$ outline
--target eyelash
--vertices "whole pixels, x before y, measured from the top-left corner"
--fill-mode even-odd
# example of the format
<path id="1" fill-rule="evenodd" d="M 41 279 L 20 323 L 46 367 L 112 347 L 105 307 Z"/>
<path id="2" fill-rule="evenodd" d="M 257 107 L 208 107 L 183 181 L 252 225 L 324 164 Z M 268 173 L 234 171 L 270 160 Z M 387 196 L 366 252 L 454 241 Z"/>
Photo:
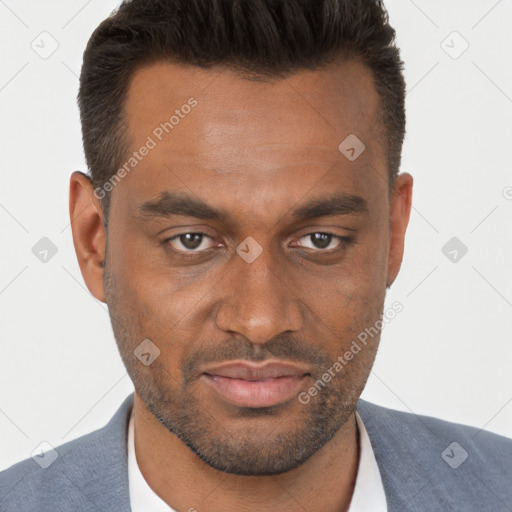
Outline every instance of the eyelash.
<path id="1" fill-rule="evenodd" d="M 338 246 L 333 249 L 316 249 L 306 248 L 306 250 L 311 250 L 320 253 L 331 254 L 342 250 L 347 246 L 351 245 L 354 241 L 354 238 L 350 236 L 344 236 L 333 234 L 335 233 L 320 231 L 317 231 L 308 233 L 300 237 L 299 240 L 303 238 L 317 234 L 329 235 L 340 242 Z M 174 252 L 185 258 L 193 257 L 198 254 L 204 254 L 216 248 L 212 247 L 200 251 L 190 250 L 185 250 L 181 251 L 170 247 Z M 166 244 L 188 234 L 191 235 L 198 235 L 207 238 L 214 239 L 205 233 L 199 232 L 183 232 L 163 240 L 162 244 Z"/>

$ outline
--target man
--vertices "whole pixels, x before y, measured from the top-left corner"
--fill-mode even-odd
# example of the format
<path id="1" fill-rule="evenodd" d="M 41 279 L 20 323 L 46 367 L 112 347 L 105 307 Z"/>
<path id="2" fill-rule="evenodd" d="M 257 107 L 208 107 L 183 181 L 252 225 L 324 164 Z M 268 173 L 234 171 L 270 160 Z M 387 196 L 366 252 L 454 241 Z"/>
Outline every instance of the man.
<path id="1" fill-rule="evenodd" d="M 375 359 L 384 317 L 384 296 L 399 272 L 411 205 L 412 177 L 398 171 L 405 128 L 403 68 L 383 6 L 374 0 L 132 0 L 125 3 L 93 33 L 84 55 L 79 94 L 85 154 L 92 175 L 74 172 L 70 182 L 70 208 L 74 243 L 82 274 L 91 294 L 108 305 L 116 342 L 135 389 L 106 427 L 55 449 L 59 457 L 45 469 L 29 459 L 0 474 L 0 511 L 265 511 L 512 511 L 512 441 L 477 429 L 385 409 L 359 399 Z"/>

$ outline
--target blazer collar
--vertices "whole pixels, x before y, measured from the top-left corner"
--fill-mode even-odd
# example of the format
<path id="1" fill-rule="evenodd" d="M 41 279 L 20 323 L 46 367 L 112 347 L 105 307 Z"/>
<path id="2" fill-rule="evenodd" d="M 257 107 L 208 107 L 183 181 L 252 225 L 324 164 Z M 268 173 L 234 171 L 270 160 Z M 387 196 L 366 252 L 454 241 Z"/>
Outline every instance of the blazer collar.
<path id="1" fill-rule="evenodd" d="M 59 473 L 58 477 L 62 485 L 70 491 L 63 501 L 70 500 L 76 510 L 104 510 L 124 512 L 131 510 L 129 494 L 127 460 L 127 431 L 129 416 L 133 403 L 133 393 L 127 397 L 106 426 L 85 436 L 84 441 L 78 444 L 73 441 L 58 448 L 59 456 L 51 467 Z M 85 464 L 86 460 L 91 462 Z"/>
<path id="2" fill-rule="evenodd" d="M 439 510 L 457 510 L 461 503 L 454 496 L 454 489 L 450 487 L 453 476 L 448 472 L 452 471 L 442 459 L 440 455 L 452 440 L 431 430 L 426 417 L 385 408 L 359 399 L 357 409 L 362 419 L 368 434 L 380 472 L 386 496 L 389 512 L 405 510 L 412 512 Z"/>
<path id="3" fill-rule="evenodd" d="M 356 408 L 363 421 L 372 445 L 383 483 L 389 511 L 401 510 L 416 511 L 431 510 L 435 503 L 440 503 L 447 507 L 456 506 L 450 495 L 450 490 L 442 478 L 432 471 L 433 460 L 438 459 L 444 465 L 440 455 L 448 443 L 433 434 L 424 424 L 421 417 L 380 407 L 360 399 Z M 100 510 L 125 511 L 130 510 L 127 461 L 127 430 L 134 397 L 133 392 L 124 401 L 106 426 L 90 435 L 88 442 L 77 449 L 65 451 L 58 459 L 58 469 L 71 483 L 80 482 L 79 490 L 83 499 L 94 504 Z M 94 454 L 94 464 L 81 464 L 79 459 L 89 457 Z"/>

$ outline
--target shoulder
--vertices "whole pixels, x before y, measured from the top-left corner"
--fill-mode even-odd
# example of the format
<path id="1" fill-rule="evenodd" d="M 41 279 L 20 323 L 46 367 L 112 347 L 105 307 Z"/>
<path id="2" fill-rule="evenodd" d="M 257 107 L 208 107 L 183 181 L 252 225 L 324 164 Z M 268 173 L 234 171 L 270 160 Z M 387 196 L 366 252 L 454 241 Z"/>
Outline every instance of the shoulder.
<path id="1" fill-rule="evenodd" d="M 95 431 L 59 446 L 41 455 L 41 459 L 37 460 L 37 456 L 23 460 L 0 473 L 0 511 L 39 511 L 90 510 L 105 509 L 112 493 L 116 494 L 121 502 L 127 496 L 126 433 L 128 416 L 133 402 L 132 394 L 123 403 L 114 416 L 105 426 Z"/>
<path id="2" fill-rule="evenodd" d="M 360 400 L 356 407 L 368 433 L 389 501 L 412 510 L 423 510 L 423 503 L 435 503 L 446 510 L 459 509 L 464 502 L 465 510 L 500 510 L 504 503 L 512 501 L 512 440 L 485 430 L 428 416 L 393 410 Z"/>
<path id="3" fill-rule="evenodd" d="M 403 441 L 412 438 L 419 443 L 429 443 L 435 440 L 444 441 L 450 439 L 475 450 L 474 456 L 484 458 L 497 454 L 501 460 L 505 454 L 512 458 L 512 439 L 482 429 L 429 416 L 395 410 L 380 406 L 363 400 L 359 400 L 357 409 L 367 427 L 371 427 L 375 424 L 381 428 L 392 429 L 396 436 L 401 437 Z M 507 469 L 511 470 L 512 464 L 507 464 Z"/>
<path id="4" fill-rule="evenodd" d="M 75 474 L 83 472 L 85 468 L 91 464 L 91 459 L 97 449 L 98 441 L 102 437 L 103 428 L 59 446 L 42 454 L 40 459 L 36 456 L 21 461 L 0 473 L 0 510 L 15 510 L 14 506 L 23 507 L 19 510 L 37 510 L 36 506 L 40 505 L 51 499 L 52 495 L 57 493 L 75 494 L 74 478 L 67 476 L 69 466 L 73 465 Z"/>

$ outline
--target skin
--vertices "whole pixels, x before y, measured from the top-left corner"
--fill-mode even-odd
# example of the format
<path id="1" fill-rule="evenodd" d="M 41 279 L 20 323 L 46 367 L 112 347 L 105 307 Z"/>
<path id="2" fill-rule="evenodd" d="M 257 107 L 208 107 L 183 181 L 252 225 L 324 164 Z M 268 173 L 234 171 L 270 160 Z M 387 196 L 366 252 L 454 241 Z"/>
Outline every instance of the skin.
<path id="1" fill-rule="evenodd" d="M 307 391 L 366 328 L 373 326 L 382 314 L 386 290 L 394 281 L 400 268 L 411 205 L 412 176 L 400 173 L 389 196 L 385 147 L 376 122 L 379 100 L 370 69 L 355 61 L 337 63 L 312 71 L 301 71 L 283 80 L 248 80 L 225 68 L 204 69 L 163 62 L 139 69 L 131 79 L 125 112 L 133 151 L 143 145 L 154 129 L 192 96 L 199 104 L 113 189 L 107 235 L 101 205 L 86 174 L 74 172 L 70 183 L 70 210 L 75 248 L 84 280 L 94 297 L 108 304 L 116 342 L 135 388 L 135 449 L 141 471 L 151 488 L 175 510 L 254 511 L 275 509 L 285 511 L 319 510 L 337 512 L 348 509 L 355 482 L 359 457 L 358 431 L 353 412 L 374 362 L 380 336 L 376 336 L 306 405 L 296 398 L 268 408 L 239 407 L 227 401 L 205 383 L 200 374 L 208 364 L 229 361 L 290 361 L 309 369 L 299 391 Z M 184 194 L 226 212 L 224 220 L 201 219 L 187 215 L 151 216 L 141 214 L 140 205 L 159 198 L 163 191 Z M 313 199 L 324 199 L 335 194 L 355 195 L 365 200 L 367 209 L 299 220 L 291 212 Z M 367 148 L 353 163 L 337 147 L 349 134 L 356 134 Z M 146 367 L 132 353 L 143 339 L 151 339 L 161 352 L 157 359 Z M 248 264 L 235 250 L 249 236 L 263 248 L 260 256 Z M 168 238 L 185 233 L 205 233 L 198 250 L 177 239 Z M 327 246 L 317 245 L 311 234 L 328 233 L 352 239 L 327 238 Z"/>

